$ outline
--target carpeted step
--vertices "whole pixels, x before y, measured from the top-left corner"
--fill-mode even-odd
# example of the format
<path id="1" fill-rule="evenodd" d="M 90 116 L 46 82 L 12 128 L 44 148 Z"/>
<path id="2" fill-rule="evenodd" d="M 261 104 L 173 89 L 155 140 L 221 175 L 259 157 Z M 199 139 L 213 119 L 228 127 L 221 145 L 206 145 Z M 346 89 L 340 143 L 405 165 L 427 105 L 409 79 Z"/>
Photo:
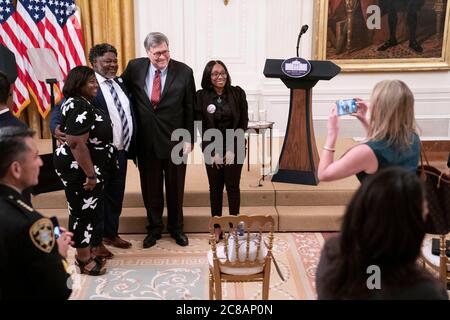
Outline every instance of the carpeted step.
<path id="1" fill-rule="evenodd" d="M 278 206 L 277 210 L 279 218 L 279 227 L 278 231 L 283 232 L 300 232 L 323 231 L 339 231 L 342 217 L 343 217 L 345 210 L 345 206 Z"/>
<path id="2" fill-rule="evenodd" d="M 263 206 L 274 206 L 275 202 L 275 194 L 273 190 L 265 190 L 257 189 L 255 190 L 241 190 L 241 205 L 244 206 L 254 207 Z M 35 209 L 50 209 L 54 208 L 59 209 L 67 209 L 67 203 L 64 191 L 56 191 L 58 192 L 46 193 L 33 197 L 32 202 Z M 186 191 L 184 197 L 184 207 L 210 207 L 210 198 L 208 189 L 206 187 L 204 191 Z M 142 196 L 140 192 L 127 191 L 124 198 L 123 207 L 126 208 L 140 208 L 144 207 Z M 226 192 L 224 192 L 224 196 L 223 203 L 228 203 Z"/>
<path id="3" fill-rule="evenodd" d="M 338 181 L 328 182 L 321 182 L 316 186 L 278 183 L 273 183 L 276 194 L 276 206 L 344 206 L 349 203 L 354 193 L 360 185 L 355 176 L 352 176 Z"/>
<path id="4" fill-rule="evenodd" d="M 146 233 L 147 220 L 145 208 L 124 208 L 121 217 L 119 232 L 123 234 L 137 234 Z M 209 231 L 210 207 L 184 207 L 184 231 L 188 233 L 207 232 Z M 248 215 L 270 215 L 274 217 L 275 221 L 275 230 L 278 231 L 278 215 L 275 207 L 241 207 L 241 213 Z M 67 209 L 43 209 L 38 211 L 47 216 L 57 216 L 61 225 L 67 227 L 68 219 Z M 163 216 L 164 225 L 167 225 L 167 213 L 165 209 Z M 228 208 L 224 208 L 224 214 L 228 214 Z"/>

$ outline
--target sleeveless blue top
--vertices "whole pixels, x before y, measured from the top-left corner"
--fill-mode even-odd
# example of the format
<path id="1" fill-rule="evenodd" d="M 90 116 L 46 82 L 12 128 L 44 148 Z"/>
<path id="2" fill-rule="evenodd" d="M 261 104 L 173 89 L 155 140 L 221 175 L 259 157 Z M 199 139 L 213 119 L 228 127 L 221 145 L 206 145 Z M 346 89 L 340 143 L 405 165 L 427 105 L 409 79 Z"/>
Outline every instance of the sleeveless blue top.
<path id="1" fill-rule="evenodd" d="M 411 171 L 416 171 L 419 162 L 420 154 L 420 139 L 418 135 L 414 133 L 413 142 L 408 148 L 403 147 L 399 147 L 396 145 L 388 145 L 387 140 L 369 141 L 364 144 L 368 145 L 373 150 L 378 162 L 378 170 L 391 166 L 399 166 Z M 361 172 L 356 175 L 359 181 L 362 182 L 369 174 Z"/>

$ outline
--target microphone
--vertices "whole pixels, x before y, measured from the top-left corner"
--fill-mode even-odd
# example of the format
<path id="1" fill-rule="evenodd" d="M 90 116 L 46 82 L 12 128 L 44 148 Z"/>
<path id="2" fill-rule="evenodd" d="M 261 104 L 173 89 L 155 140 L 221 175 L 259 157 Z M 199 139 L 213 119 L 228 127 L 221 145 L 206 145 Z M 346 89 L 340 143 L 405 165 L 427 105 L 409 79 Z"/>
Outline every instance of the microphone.
<path id="1" fill-rule="evenodd" d="M 306 25 L 303 25 L 298 36 L 297 45 L 296 50 L 297 48 L 297 57 L 299 57 L 299 48 L 300 40 L 303 34 L 306 33 L 309 28 L 309 26 L 305 24 Z"/>

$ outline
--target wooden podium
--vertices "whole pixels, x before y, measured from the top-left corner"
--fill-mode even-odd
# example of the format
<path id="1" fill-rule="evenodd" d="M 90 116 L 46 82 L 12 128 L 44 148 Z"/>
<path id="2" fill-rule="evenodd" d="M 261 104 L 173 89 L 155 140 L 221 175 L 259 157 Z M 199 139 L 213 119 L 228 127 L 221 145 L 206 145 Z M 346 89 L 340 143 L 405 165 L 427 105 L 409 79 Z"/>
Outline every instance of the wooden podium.
<path id="1" fill-rule="evenodd" d="M 264 75 L 268 78 L 279 78 L 291 91 L 289 116 L 285 139 L 279 161 L 277 172 L 272 178 L 272 182 L 279 182 L 310 185 L 318 185 L 317 171 L 319 160 L 319 156 L 316 145 L 312 117 L 312 88 L 321 80 L 330 80 L 340 73 L 340 67 L 330 61 L 310 61 L 312 69 L 310 74 L 301 78 L 293 78 L 289 77 L 282 72 L 282 66 L 283 60 L 267 59 L 264 71 Z"/>

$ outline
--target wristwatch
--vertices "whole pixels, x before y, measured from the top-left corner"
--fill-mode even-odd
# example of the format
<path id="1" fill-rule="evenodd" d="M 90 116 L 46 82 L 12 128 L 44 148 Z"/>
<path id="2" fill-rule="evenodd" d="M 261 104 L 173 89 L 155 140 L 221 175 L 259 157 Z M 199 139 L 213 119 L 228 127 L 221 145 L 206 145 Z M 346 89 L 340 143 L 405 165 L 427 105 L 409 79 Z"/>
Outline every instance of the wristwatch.
<path id="1" fill-rule="evenodd" d="M 92 180 L 96 180 L 97 179 L 97 175 L 95 174 L 92 176 L 87 176 L 87 179 Z"/>

